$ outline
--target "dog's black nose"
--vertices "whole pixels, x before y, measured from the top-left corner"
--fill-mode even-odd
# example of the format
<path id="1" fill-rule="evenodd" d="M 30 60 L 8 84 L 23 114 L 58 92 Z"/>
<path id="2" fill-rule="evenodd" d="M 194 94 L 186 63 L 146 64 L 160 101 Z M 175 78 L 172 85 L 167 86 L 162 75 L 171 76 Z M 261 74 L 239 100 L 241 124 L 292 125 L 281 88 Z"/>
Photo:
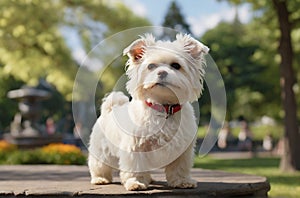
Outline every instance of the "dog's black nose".
<path id="1" fill-rule="evenodd" d="M 166 71 L 162 70 L 160 70 L 157 74 L 161 80 L 162 79 L 165 78 L 168 74 Z"/>

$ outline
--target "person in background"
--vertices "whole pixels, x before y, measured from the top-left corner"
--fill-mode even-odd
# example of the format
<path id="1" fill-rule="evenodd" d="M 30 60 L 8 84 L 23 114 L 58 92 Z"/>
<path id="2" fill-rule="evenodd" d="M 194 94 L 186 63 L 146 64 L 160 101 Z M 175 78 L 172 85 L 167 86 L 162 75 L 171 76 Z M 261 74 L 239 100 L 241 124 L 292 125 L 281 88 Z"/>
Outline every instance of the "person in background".
<path id="1" fill-rule="evenodd" d="M 56 129 L 56 127 L 54 121 L 50 116 L 46 121 L 46 131 L 48 135 L 51 135 L 55 133 Z"/>
<path id="2" fill-rule="evenodd" d="M 269 133 L 264 137 L 263 142 L 263 146 L 264 150 L 269 151 L 271 151 L 273 148 L 273 140 L 272 135 L 273 134 Z"/>
<path id="3" fill-rule="evenodd" d="M 239 150 L 244 151 L 252 151 L 253 145 L 253 140 L 252 142 L 253 136 L 253 135 L 250 129 L 247 121 L 246 120 L 242 120 L 244 121 L 241 121 L 241 129 L 239 133 L 238 138 L 239 141 L 238 146 Z"/>
<path id="4" fill-rule="evenodd" d="M 234 141 L 234 138 L 231 132 L 230 126 L 228 122 L 225 122 L 223 127 L 220 131 L 218 137 L 218 143 L 217 141 L 218 148 L 222 149 L 226 149 L 229 145 L 230 142 Z"/>

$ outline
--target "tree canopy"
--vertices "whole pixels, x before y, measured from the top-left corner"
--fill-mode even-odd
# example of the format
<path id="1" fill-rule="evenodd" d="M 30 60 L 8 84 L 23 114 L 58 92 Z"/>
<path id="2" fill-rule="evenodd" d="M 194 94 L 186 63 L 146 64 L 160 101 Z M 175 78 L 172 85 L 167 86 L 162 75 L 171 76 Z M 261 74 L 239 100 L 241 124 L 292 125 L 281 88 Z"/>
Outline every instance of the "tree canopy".
<path id="1" fill-rule="evenodd" d="M 59 22 L 63 15 L 63 7 L 59 2 L 45 1 L 10 1 L 6 0 L 0 2 L 1 33 L 0 34 L 0 76 L 9 75 L 30 85 L 37 84 L 39 78 L 44 78 L 49 82 L 55 84 L 58 90 L 67 95 L 69 94 L 72 87 L 72 79 L 75 74 L 76 68 L 74 63 L 70 55 L 70 51 L 67 47 L 59 31 Z M 55 14 L 52 13 L 55 9 Z"/>
<path id="2" fill-rule="evenodd" d="M 257 40 L 252 39 L 252 34 L 249 23 L 248 25 L 241 24 L 237 17 L 233 22 L 222 22 L 213 29 L 208 31 L 202 36 L 201 41 L 209 45 L 211 54 L 219 68 L 225 84 L 228 104 L 227 116 L 229 120 L 236 119 L 240 116 L 243 116 L 250 120 L 254 120 L 258 117 L 265 115 L 273 117 L 277 117 L 277 116 L 272 107 L 280 105 L 279 100 L 274 100 L 273 96 L 274 92 L 279 94 L 279 89 L 274 89 L 274 72 L 271 70 L 272 75 L 268 75 L 270 71 L 269 67 L 254 60 L 255 53 L 259 48 L 260 46 Z M 265 79 L 267 76 L 271 79 Z"/>
<path id="3" fill-rule="evenodd" d="M 191 34 L 190 27 L 190 26 L 186 21 L 184 16 L 181 12 L 179 5 L 174 1 L 172 2 L 171 2 L 170 6 L 165 16 L 164 21 L 162 24 L 163 27 L 166 27 L 171 28 L 179 32 L 190 34 Z"/>
<path id="4" fill-rule="evenodd" d="M 112 34 L 125 29 L 138 26 L 149 25 L 150 23 L 145 19 L 137 16 L 119 1 L 96 1 L 74 0 L 66 1 L 62 0 L 52 1 L 24 0 L 14 1 L 8 0 L 4 0 L 0 2 L 0 81 L 1 85 L 0 90 L 0 103 L 1 113 L 8 103 L 6 96 L 8 90 L 18 88 L 23 84 L 36 86 L 40 79 L 44 79 L 51 84 L 63 95 L 65 100 L 71 101 L 72 97 L 72 89 L 76 73 L 80 63 L 77 63 L 72 53 L 75 43 L 69 36 L 70 31 L 76 32 L 86 54 L 98 43 L 106 37 Z M 16 110 L 10 109 L 13 111 L 7 112 L 7 119 L 1 119 L 0 127 L 7 126 L 13 115 Z"/>
<path id="5" fill-rule="evenodd" d="M 73 59 L 71 55 L 71 49 L 67 45 L 61 31 L 62 27 L 67 26 L 71 27 L 78 32 L 82 42 L 87 52 L 98 42 L 107 35 L 129 28 L 149 24 L 146 20 L 135 16 L 130 10 L 120 3 L 109 3 L 105 1 L 37 1 L 33 0 L 27 1 L 24 0 L 16 1 L 5 0 L 0 2 L 0 47 L 0 76 L 9 75 L 26 83 L 32 85 L 37 83 L 40 77 L 55 85 L 58 90 L 65 95 L 66 99 L 70 100 L 74 77 L 78 67 Z"/>

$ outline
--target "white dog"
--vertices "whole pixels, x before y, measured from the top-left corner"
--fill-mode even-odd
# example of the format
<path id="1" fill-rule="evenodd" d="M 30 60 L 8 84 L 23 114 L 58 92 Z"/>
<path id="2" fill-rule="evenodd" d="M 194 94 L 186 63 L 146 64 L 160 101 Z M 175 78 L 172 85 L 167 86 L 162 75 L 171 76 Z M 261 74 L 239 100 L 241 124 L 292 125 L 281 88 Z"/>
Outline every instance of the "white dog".
<path id="1" fill-rule="evenodd" d="M 90 139 L 89 154 L 88 162 L 92 184 L 106 184 L 112 182 L 112 169 L 119 169 L 121 181 L 127 190 L 139 190 L 146 189 L 152 180 L 149 171 L 160 168 L 165 168 L 166 178 L 169 186 L 177 188 L 194 188 L 198 183 L 190 178 L 190 170 L 193 164 L 193 149 L 195 142 L 197 127 L 193 109 L 190 103 L 198 99 L 202 92 L 205 64 L 203 55 L 208 53 L 209 49 L 204 45 L 188 35 L 177 34 L 175 41 L 156 41 L 152 35 L 148 34 L 133 42 L 123 53 L 128 55 L 127 69 L 126 73 L 129 79 L 126 85 L 128 92 L 132 95 L 132 100 L 120 92 L 113 92 L 104 99 L 101 108 L 101 115 L 95 123 Z"/>

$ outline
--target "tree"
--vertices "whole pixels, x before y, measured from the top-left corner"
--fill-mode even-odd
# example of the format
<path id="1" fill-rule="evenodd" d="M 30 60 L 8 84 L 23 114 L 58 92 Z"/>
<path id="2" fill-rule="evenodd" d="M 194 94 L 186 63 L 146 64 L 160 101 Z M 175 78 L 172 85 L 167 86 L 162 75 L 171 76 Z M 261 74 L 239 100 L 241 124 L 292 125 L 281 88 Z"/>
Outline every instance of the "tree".
<path id="1" fill-rule="evenodd" d="M 278 20 L 280 32 L 281 32 L 279 43 L 279 53 L 281 57 L 280 72 L 281 79 L 280 83 L 282 91 L 281 96 L 282 96 L 283 106 L 285 113 L 284 121 L 285 129 L 284 141 L 285 149 L 285 155 L 283 155 L 280 166 L 284 170 L 300 170 L 300 159 L 299 155 L 300 151 L 300 137 L 298 125 L 297 120 L 297 107 L 293 87 L 296 82 L 295 75 L 293 67 L 293 54 L 291 34 L 292 28 L 292 22 L 290 21 L 291 13 L 288 9 L 286 1 L 272 0 L 274 8 L 275 8 Z"/>
<path id="2" fill-rule="evenodd" d="M 176 30 L 177 31 L 189 34 L 191 34 L 190 28 L 189 24 L 185 21 L 185 19 L 180 10 L 180 8 L 176 3 L 174 0 L 173 2 L 171 2 L 169 9 L 164 19 L 164 21 L 162 25 L 164 27 L 168 27 Z"/>
<path id="3" fill-rule="evenodd" d="M 0 4 L 1 31 L 0 38 L 0 60 L 1 66 L 0 71 L 5 75 L 11 75 L 29 84 L 36 84 L 39 78 L 44 78 L 49 82 L 54 84 L 60 92 L 64 94 L 67 99 L 71 99 L 72 86 L 77 67 L 72 57 L 69 49 L 60 30 L 62 26 L 70 25 L 79 32 L 87 52 L 94 46 L 88 44 L 92 44 L 93 39 L 92 35 L 101 35 L 102 39 L 106 34 L 111 34 L 118 31 L 132 27 L 143 25 L 148 25 L 147 21 L 138 17 L 133 14 L 122 4 L 111 5 L 102 1 L 28 1 L 23 0 L 17 1 L 3 0 Z M 102 40 L 98 39 L 96 44 Z M 100 25 L 103 29 L 98 29 Z M 52 13 L 55 9 L 55 14 Z"/>
<path id="4" fill-rule="evenodd" d="M 280 166 L 281 170 L 300 170 L 300 159 L 299 155 L 300 151 L 300 136 L 298 127 L 297 112 L 297 106 L 294 89 L 297 79 L 294 69 L 295 65 L 293 64 L 298 60 L 293 56 L 296 50 L 300 50 L 293 46 L 293 40 L 300 38 L 293 38 L 293 32 L 298 31 L 297 29 L 300 24 L 300 18 L 299 14 L 300 4 L 299 0 L 290 1 L 284 0 L 274 0 L 270 1 L 266 0 L 259 1 L 241 0 L 231 0 L 231 2 L 239 3 L 246 2 L 252 4 L 254 10 L 259 10 L 261 14 L 256 20 L 260 27 L 261 31 L 269 29 L 268 37 L 274 38 L 273 42 L 276 42 L 278 47 L 277 52 L 280 58 L 279 68 L 280 78 L 281 96 L 284 113 L 283 120 L 285 128 L 283 140 L 284 140 L 285 153 L 282 158 Z M 276 57 L 276 53 L 274 52 L 272 57 Z M 270 26 L 269 24 L 273 25 L 274 21 L 276 26 Z M 272 42 L 265 45 L 271 46 Z M 264 39 L 270 40 L 265 37 Z"/>
<path id="5" fill-rule="evenodd" d="M 0 3 L 0 80 L 0 97 L 6 97 L 7 90 L 17 88 L 16 84 L 38 85 L 37 84 L 41 78 L 46 80 L 56 87 L 57 90 L 63 95 L 65 100 L 71 101 L 73 85 L 78 66 L 71 54 L 72 46 L 68 46 L 65 38 L 62 33 L 62 29 L 66 27 L 71 27 L 71 31 L 77 31 L 86 52 L 90 51 L 94 45 L 110 34 L 132 27 L 149 25 L 148 21 L 135 15 L 126 7 L 121 2 L 72 0 L 66 1 L 61 0 L 55 1 L 45 1 L 23 0 L 16 1 L 2 0 Z M 6 127 L 9 124 L 7 120 L 11 120 L 16 108 L 10 108 L 11 112 L 4 113 L 8 118 L 0 120 L 2 127 Z M 9 104 L 7 99 L 0 99 L 1 112 Z"/>
<path id="6" fill-rule="evenodd" d="M 266 111 L 268 105 L 263 104 L 268 102 L 270 105 L 274 101 L 272 95 L 267 93 L 272 92 L 271 88 L 273 87 L 272 81 L 265 81 L 265 74 L 268 72 L 267 67 L 252 60 L 254 53 L 259 47 L 259 43 L 251 39 L 247 36 L 249 33 L 248 26 L 240 23 L 237 14 L 233 22 L 222 22 L 214 28 L 208 31 L 202 36 L 201 40 L 211 48 L 210 53 L 219 67 L 221 73 L 226 87 L 227 103 L 227 120 L 236 119 L 241 115 L 245 116 L 248 119 L 253 120 L 260 116 L 268 114 Z"/>
<path id="7" fill-rule="evenodd" d="M 37 2 L 33 1 L 11 1 L 5 0 L 0 3 L 1 32 L 0 37 L 0 61 L 1 65 L 0 70 L 1 75 L 12 76 L 16 79 L 20 80 L 30 85 L 37 85 L 39 78 L 44 78 L 49 82 L 54 84 L 60 92 L 62 92 L 67 98 L 71 98 L 72 82 L 76 71 L 76 67 L 70 55 L 70 51 L 65 44 L 62 36 L 59 31 L 58 27 L 60 19 L 63 18 L 63 7 L 59 2 L 46 1 Z M 52 14 L 55 9 L 56 14 Z"/>

